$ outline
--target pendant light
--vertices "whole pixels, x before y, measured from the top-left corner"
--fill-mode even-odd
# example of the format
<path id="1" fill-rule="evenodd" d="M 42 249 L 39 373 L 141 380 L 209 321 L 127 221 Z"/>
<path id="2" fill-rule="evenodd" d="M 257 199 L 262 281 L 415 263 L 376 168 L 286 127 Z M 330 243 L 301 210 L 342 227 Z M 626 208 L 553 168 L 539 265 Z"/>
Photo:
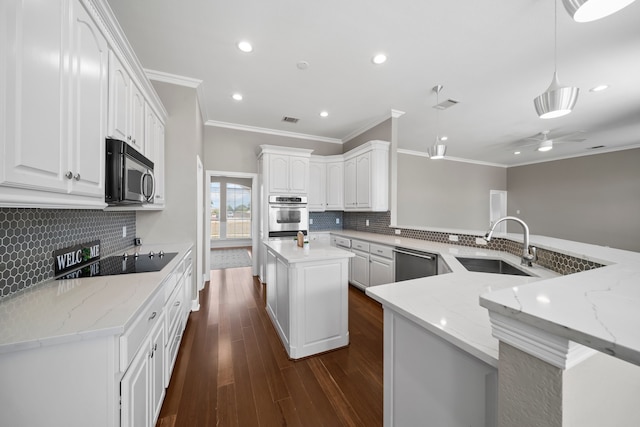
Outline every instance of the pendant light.
<path id="1" fill-rule="evenodd" d="M 439 129 L 438 124 L 439 111 L 436 111 L 436 138 L 435 142 L 433 146 L 427 149 L 427 154 L 429 158 L 435 160 L 444 158 L 446 153 L 446 145 L 441 143 L 446 137 L 441 138 L 438 133 Z M 442 108 L 438 107 L 439 101 L 439 94 L 443 87 L 442 85 L 435 85 L 432 89 L 436 94 L 437 101 L 436 102 L 436 109 L 439 110 Z"/>
<path id="2" fill-rule="evenodd" d="M 564 7 L 572 18 L 577 22 L 591 22 L 608 16 L 622 9 L 635 1 L 636 0 L 563 0 Z"/>
<path id="3" fill-rule="evenodd" d="M 579 92 L 579 87 L 561 86 L 558 79 L 557 70 L 557 0 L 554 4 L 554 73 L 552 81 L 550 85 L 546 91 L 534 99 L 534 106 L 539 117 L 544 119 L 560 117 L 570 113 L 575 105 Z"/>

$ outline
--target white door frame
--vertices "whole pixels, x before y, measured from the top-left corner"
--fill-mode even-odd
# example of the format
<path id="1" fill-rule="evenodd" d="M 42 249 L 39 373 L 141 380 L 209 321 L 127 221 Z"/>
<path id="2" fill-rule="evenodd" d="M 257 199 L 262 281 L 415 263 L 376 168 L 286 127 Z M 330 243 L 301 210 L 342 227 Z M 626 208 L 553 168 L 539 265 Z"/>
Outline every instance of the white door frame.
<path id="1" fill-rule="evenodd" d="M 207 243 L 211 235 L 211 224 L 210 220 L 211 214 L 211 195 L 209 190 L 211 179 L 215 177 L 247 178 L 252 180 L 251 205 L 252 263 L 252 273 L 254 276 L 258 275 L 258 265 L 257 261 L 258 255 L 259 229 L 259 214 L 258 174 L 252 173 L 248 173 L 224 171 L 215 171 L 207 170 L 205 184 L 206 192 L 205 218 Z M 208 272 L 211 263 L 210 257 L 211 255 L 211 249 L 206 251 L 206 264 Z"/>
<path id="2" fill-rule="evenodd" d="M 196 269 L 197 273 L 196 278 L 197 282 L 195 295 L 198 295 L 198 292 L 204 288 L 204 283 L 209 279 L 209 268 L 204 269 L 203 261 L 203 257 L 205 253 L 203 229 L 204 225 L 204 221 L 206 221 L 204 205 L 204 167 L 199 155 L 196 156 L 197 164 L 197 218 L 200 218 L 197 222 L 196 253 L 197 251 L 196 264 Z"/>

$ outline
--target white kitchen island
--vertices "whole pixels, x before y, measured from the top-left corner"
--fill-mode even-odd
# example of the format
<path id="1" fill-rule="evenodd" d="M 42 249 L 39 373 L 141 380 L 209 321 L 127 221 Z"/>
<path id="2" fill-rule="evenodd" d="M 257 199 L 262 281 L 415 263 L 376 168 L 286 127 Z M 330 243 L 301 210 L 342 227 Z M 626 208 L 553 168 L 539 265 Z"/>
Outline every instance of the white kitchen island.
<path id="1" fill-rule="evenodd" d="M 290 358 L 298 359 L 349 345 L 348 318 L 348 282 L 349 258 L 355 256 L 351 252 L 333 247 L 323 242 L 306 243 L 303 247 L 298 247 L 293 240 L 263 242 L 267 250 L 266 276 L 267 298 L 266 309 L 283 344 Z"/>

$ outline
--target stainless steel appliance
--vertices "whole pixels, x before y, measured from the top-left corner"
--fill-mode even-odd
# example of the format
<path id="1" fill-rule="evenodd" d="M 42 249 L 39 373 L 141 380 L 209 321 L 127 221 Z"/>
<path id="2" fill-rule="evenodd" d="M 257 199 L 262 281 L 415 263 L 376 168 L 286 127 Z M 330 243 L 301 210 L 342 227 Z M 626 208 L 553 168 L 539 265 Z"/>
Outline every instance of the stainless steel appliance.
<path id="1" fill-rule="evenodd" d="M 425 252 L 402 248 L 395 248 L 395 281 L 398 282 L 412 279 L 437 275 L 437 255 Z"/>
<path id="2" fill-rule="evenodd" d="M 268 238 L 292 237 L 296 235 L 298 231 L 302 231 L 306 235 L 308 231 L 309 219 L 307 200 L 307 196 L 281 196 L 269 196 L 269 210 L 268 215 L 269 221 Z"/>
<path id="3" fill-rule="evenodd" d="M 105 202 L 110 205 L 119 205 L 153 203 L 155 192 L 155 181 L 153 171 L 154 163 L 123 141 L 112 139 L 106 139 L 106 161 Z"/>

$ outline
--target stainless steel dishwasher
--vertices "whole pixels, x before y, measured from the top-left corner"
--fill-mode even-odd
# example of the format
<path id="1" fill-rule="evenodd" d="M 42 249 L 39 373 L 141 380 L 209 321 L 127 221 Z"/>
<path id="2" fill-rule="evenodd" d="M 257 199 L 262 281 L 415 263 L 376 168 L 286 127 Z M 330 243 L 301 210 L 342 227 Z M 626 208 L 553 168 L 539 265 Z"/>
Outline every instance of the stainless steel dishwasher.
<path id="1" fill-rule="evenodd" d="M 425 252 L 403 248 L 395 248 L 395 281 L 398 282 L 406 280 L 431 276 L 438 274 L 437 261 L 437 255 Z"/>

